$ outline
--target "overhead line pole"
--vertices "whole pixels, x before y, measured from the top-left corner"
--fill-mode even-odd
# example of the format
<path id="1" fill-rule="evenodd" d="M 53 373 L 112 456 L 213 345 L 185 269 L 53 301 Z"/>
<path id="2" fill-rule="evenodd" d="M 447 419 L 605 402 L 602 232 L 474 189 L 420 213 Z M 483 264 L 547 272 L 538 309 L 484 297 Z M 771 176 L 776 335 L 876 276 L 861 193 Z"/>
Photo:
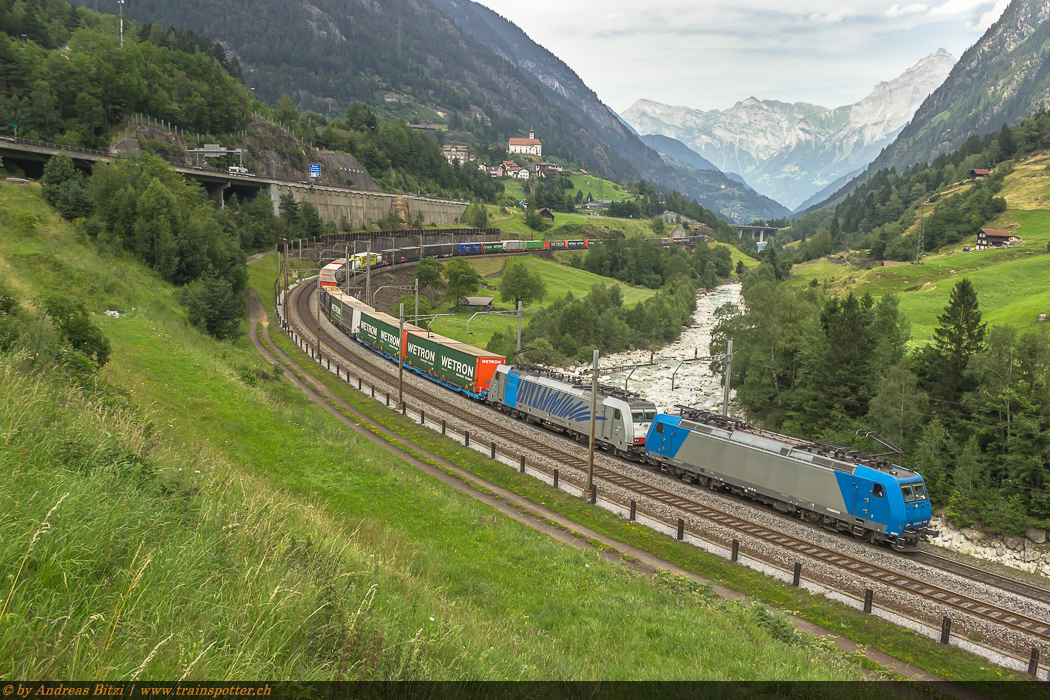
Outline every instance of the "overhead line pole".
<path id="1" fill-rule="evenodd" d="M 399 339 L 398 343 L 399 359 L 399 375 L 398 402 L 399 406 L 403 401 L 403 377 L 405 345 L 404 320 L 404 304 L 401 302 L 399 313 Z"/>
<path id="2" fill-rule="evenodd" d="M 595 435 L 598 383 L 598 373 L 599 351 L 595 348 L 593 351 L 593 367 L 592 376 L 591 399 L 590 433 L 588 463 L 587 486 L 587 497 L 589 497 L 593 488 L 593 478 Z"/>

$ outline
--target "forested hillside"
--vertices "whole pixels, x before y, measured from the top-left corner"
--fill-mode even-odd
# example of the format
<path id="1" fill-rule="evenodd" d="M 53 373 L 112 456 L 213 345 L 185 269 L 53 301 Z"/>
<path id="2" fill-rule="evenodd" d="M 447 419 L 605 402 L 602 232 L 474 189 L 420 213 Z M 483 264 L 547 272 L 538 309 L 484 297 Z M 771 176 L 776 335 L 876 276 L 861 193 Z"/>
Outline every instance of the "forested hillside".
<path id="1" fill-rule="evenodd" d="M 139 112 L 178 124 L 184 129 L 205 134 L 225 134 L 245 127 L 251 101 L 248 90 L 231 73 L 239 73 L 235 66 L 217 58 L 215 49 L 202 50 L 210 43 L 195 36 L 172 34 L 170 39 L 184 50 L 154 43 L 148 38 L 138 42 L 136 29 L 127 23 L 125 47 L 121 48 L 116 18 L 79 9 L 59 0 L 25 3 L 0 1 L 0 84 L 0 132 L 13 134 L 13 125 L 18 125 L 18 136 L 81 146 L 108 145 L 108 130 L 128 115 Z M 65 60 L 60 60 L 57 48 L 62 47 Z"/>
<path id="2" fill-rule="evenodd" d="M 379 3 L 344 0 L 316 0 L 311 4 L 282 3 L 275 0 L 217 0 L 207 3 L 187 3 L 174 0 L 141 0 L 125 5 L 125 16 L 141 22 L 154 22 L 192 30 L 221 42 L 240 62 L 248 85 L 259 98 L 274 105 L 284 92 L 292 96 L 295 107 L 323 113 L 345 110 L 352 102 L 361 101 L 377 111 L 381 107 L 412 120 L 423 117 L 449 124 L 448 140 L 487 147 L 535 131 L 544 142 L 544 154 L 574 161 L 623 179 L 638 179 L 637 170 L 597 136 L 587 132 L 572 116 L 546 99 L 541 88 L 510 63 L 475 41 L 430 3 L 399 0 Z M 116 13 L 116 4 L 98 8 Z M 92 0 L 79 0 L 79 4 L 94 7 Z"/>
<path id="3" fill-rule="evenodd" d="M 816 211 L 793 223 L 790 237 L 798 240 L 821 235 L 822 244 L 818 247 L 802 245 L 793 256 L 794 261 L 799 262 L 843 249 L 868 249 L 870 258 L 906 261 L 915 258 L 915 238 L 920 209 L 925 201 L 924 250 L 930 252 L 976 234 L 992 218 L 1006 209 L 1006 203 L 998 194 L 1009 168 L 1008 161 L 1050 147 L 1050 113 L 1042 112 L 1012 127 L 1006 126 L 981 138 L 973 134 L 957 151 L 937 156 L 930 164 L 920 163 L 903 170 L 887 169 L 879 171 L 841 200 L 833 211 Z M 970 183 L 973 169 L 990 169 L 998 167 L 997 171 L 966 186 L 956 187 L 956 183 Z"/>

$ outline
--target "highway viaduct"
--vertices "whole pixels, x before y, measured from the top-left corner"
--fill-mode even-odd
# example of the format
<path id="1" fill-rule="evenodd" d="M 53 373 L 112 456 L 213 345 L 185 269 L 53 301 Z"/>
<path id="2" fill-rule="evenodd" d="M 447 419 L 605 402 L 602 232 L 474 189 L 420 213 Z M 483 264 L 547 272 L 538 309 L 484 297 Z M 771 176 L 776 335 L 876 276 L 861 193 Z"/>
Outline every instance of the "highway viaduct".
<path id="1" fill-rule="evenodd" d="M 293 182 L 248 175 L 233 175 L 218 170 L 172 165 L 173 169 L 184 177 L 200 184 L 212 199 L 223 205 L 234 194 L 241 200 L 252 200 L 260 194 L 268 196 L 273 203 L 275 214 L 279 214 L 279 198 L 289 192 L 296 200 L 309 202 L 315 206 L 322 219 L 341 225 L 345 221 L 350 227 L 358 228 L 383 218 L 393 211 L 412 222 L 422 213 L 424 224 L 456 225 L 469 202 L 317 185 L 306 182 Z M 62 152 L 69 154 L 80 169 L 89 170 L 98 162 L 109 162 L 120 156 L 113 153 L 7 137 L 0 139 L 0 156 L 22 168 L 28 176 L 37 179 L 42 175 L 44 166 L 51 157 Z"/>

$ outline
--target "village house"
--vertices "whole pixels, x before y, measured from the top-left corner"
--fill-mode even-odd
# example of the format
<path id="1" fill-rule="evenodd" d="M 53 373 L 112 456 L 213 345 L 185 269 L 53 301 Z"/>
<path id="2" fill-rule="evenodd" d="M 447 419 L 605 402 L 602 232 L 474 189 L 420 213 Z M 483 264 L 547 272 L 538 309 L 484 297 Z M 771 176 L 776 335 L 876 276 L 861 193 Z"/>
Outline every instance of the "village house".
<path id="1" fill-rule="evenodd" d="M 552 164 L 543 163 L 538 165 L 537 170 L 537 177 L 544 177 L 557 178 L 561 177 L 562 167 Z"/>
<path id="2" fill-rule="evenodd" d="M 512 161 L 502 161 L 502 168 L 505 175 L 522 180 L 528 180 L 530 176 L 529 170 L 526 168 L 517 164 Z"/>
<path id="3" fill-rule="evenodd" d="M 990 169 L 974 169 L 970 171 L 970 178 L 974 180 L 979 179 L 986 177 L 990 174 Z"/>
<path id="4" fill-rule="evenodd" d="M 977 239 L 976 250 L 986 250 L 992 248 L 1008 247 L 1020 240 L 1009 231 L 1002 229 L 982 229 L 977 235 Z"/>
<path id="5" fill-rule="evenodd" d="M 530 131 L 529 138 L 509 138 L 508 152 L 512 154 L 518 154 L 542 156 L 542 146 L 541 141 L 537 140 L 533 132 Z"/>

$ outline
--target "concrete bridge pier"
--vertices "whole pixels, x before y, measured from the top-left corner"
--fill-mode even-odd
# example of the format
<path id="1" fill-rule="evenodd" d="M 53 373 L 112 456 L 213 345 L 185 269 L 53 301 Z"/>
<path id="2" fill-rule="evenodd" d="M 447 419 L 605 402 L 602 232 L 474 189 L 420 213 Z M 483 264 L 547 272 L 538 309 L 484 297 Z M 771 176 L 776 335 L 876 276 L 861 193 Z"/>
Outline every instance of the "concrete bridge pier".
<path id="1" fill-rule="evenodd" d="M 220 207 L 224 207 L 224 192 L 231 187 L 231 182 L 221 182 L 215 183 L 206 181 L 201 183 L 205 188 L 208 194 L 209 199 L 216 201 L 220 203 Z"/>

